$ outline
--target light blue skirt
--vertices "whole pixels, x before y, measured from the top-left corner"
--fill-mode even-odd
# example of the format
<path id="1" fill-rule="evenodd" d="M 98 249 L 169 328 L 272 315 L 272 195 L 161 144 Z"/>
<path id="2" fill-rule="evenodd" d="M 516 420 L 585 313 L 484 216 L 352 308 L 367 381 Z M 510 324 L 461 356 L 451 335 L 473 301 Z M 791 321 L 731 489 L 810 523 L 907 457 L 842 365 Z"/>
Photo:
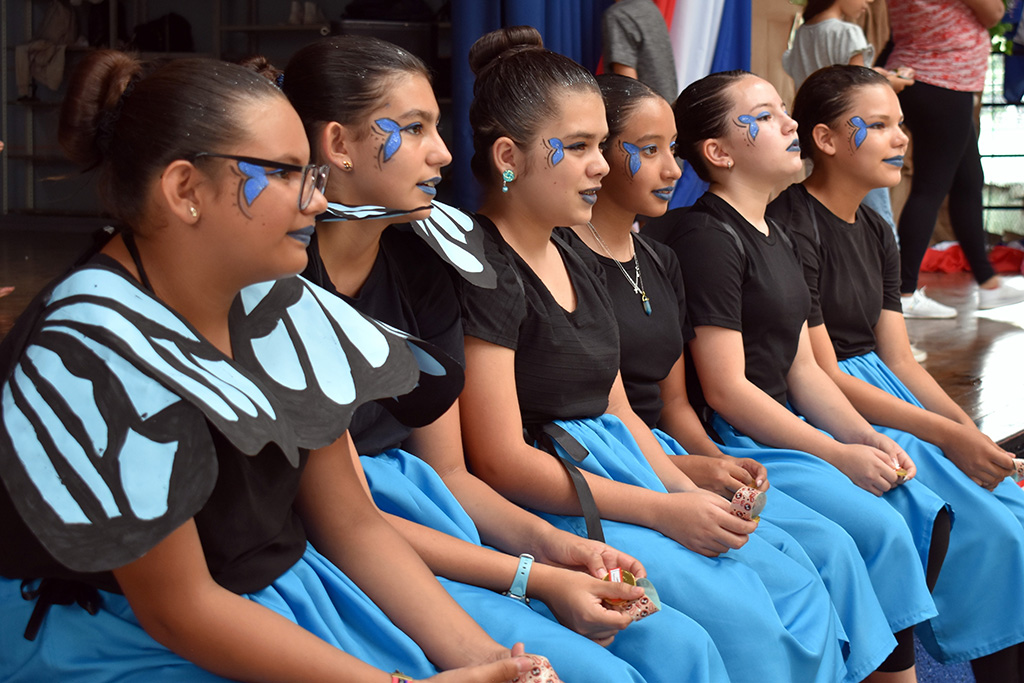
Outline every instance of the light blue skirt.
<path id="1" fill-rule="evenodd" d="M 22 599 L 19 580 L 0 579 L 0 680 L 10 683 L 53 681 L 80 683 L 130 683 L 218 681 L 226 680 L 194 665 L 152 639 L 139 624 L 126 599 L 121 595 L 100 591 L 103 607 L 93 616 L 77 605 L 55 605 L 50 608 L 35 641 L 24 640 L 23 633 L 36 602 Z M 341 650 L 386 671 L 398 670 L 420 679 L 437 673 L 418 646 L 392 623 L 372 601 L 338 569 L 308 545 L 303 557 L 266 589 L 243 596 L 286 617 Z"/>
<path id="2" fill-rule="evenodd" d="M 949 549 L 933 593 L 939 614 L 918 629 L 919 638 L 932 656 L 941 662 L 955 662 L 973 659 L 1024 641 L 1024 608 L 1013 582 L 1024 574 L 1024 492 L 1010 479 L 1005 480 L 991 493 L 974 483 L 937 447 L 906 432 L 886 427 L 875 427 L 901 445 L 917 466 L 917 480 L 950 503 L 956 513 L 956 522 L 951 532 Z M 916 406 L 922 405 L 874 352 L 842 361 L 839 366 L 846 372 Z"/>
<path id="3" fill-rule="evenodd" d="M 818 457 L 801 451 L 766 447 L 740 432 L 716 414 L 712 425 L 732 455 L 737 447 L 747 449 L 746 453 L 766 466 L 772 486 L 839 525 L 852 537 L 865 563 L 875 593 L 893 633 L 935 617 L 938 612 L 926 585 L 925 570 L 935 517 L 946 504 L 916 480 L 912 480 L 879 498 L 859 487 L 837 468 Z"/>
<path id="4" fill-rule="evenodd" d="M 610 646 L 605 648 L 559 624 L 542 603 L 533 600 L 529 606 L 484 588 L 440 579 L 449 594 L 498 642 L 508 646 L 523 641 L 526 651 L 546 656 L 564 681 L 588 681 L 668 683 L 716 683 L 729 680 L 722 658 L 708 634 L 690 618 L 666 605 L 662 611 L 633 624 L 618 634 Z M 381 510 L 419 523 L 471 543 L 482 544 L 473 522 L 434 470 L 419 458 L 397 448 L 377 456 L 362 456 L 361 461 L 376 503 Z"/>
<path id="5" fill-rule="evenodd" d="M 603 520 L 604 534 L 609 544 L 633 555 L 643 563 L 662 600 L 695 620 L 710 633 L 734 681 L 839 681 L 845 677 L 843 654 L 846 645 L 839 620 L 819 576 L 804 565 L 754 534 L 743 548 L 710 558 L 697 554 L 656 531 L 632 524 Z M 580 465 L 581 469 L 624 483 L 662 492 L 666 491 L 626 427 L 615 417 L 607 414 L 597 418 L 557 422 L 590 452 Z M 585 536 L 583 517 L 543 514 L 558 527 Z"/>
<path id="6" fill-rule="evenodd" d="M 789 545 L 795 540 L 806 554 L 813 569 L 818 572 L 833 602 L 849 642 L 849 652 L 846 659 L 847 673 L 845 680 L 851 683 L 862 680 L 882 663 L 895 647 L 896 641 L 891 633 L 883 610 L 876 596 L 864 562 L 853 539 L 837 524 L 809 508 L 775 487 L 770 474 L 768 479 L 772 484 L 767 493 L 767 502 L 756 534 L 775 546 L 792 555 Z M 653 432 L 669 455 L 686 454 L 685 449 L 671 436 L 659 429 Z M 724 451 L 735 457 L 757 459 L 756 449 L 723 447 Z"/>

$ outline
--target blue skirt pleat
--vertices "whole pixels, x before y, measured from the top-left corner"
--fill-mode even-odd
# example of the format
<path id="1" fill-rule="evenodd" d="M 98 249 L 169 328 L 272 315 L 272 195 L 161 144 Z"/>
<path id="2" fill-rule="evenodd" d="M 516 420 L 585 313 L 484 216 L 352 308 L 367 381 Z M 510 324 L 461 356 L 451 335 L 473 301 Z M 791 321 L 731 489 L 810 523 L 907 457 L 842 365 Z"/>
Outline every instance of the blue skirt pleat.
<path id="1" fill-rule="evenodd" d="M 102 607 L 95 616 L 78 606 L 52 606 L 35 641 L 25 640 L 22 635 L 35 603 L 21 599 L 19 580 L 0 579 L 0 680 L 10 683 L 49 681 L 84 683 L 118 682 L 134 683 L 226 680 L 202 669 L 153 640 L 139 624 L 126 599 L 120 595 L 101 591 Z M 392 671 L 397 668 L 417 678 L 429 677 L 437 671 L 419 648 L 346 576 L 308 545 L 301 559 L 267 588 L 244 596 L 286 617 L 336 647 L 383 670 Z"/>
<path id="2" fill-rule="evenodd" d="M 442 585 L 467 613 L 497 642 L 510 646 L 516 642 L 523 642 L 528 652 L 546 656 L 564 681 L 630 681 L 654 683 L 716 683 L 729 680 L 723 661 L 709 635 L 693 620 L 670 607 L 630 626 L 619 634 L 607 649 L 557 623 L 550 611 L 536 600 L 529 606 L 484 588 L 442 579 Z M 377 456 L 362 456 L 361 461 L 375 501 L 380 509 L 478 545 L 480 538 L 475 525 L 433 468 L 417 457 L 399 449 L 393 449 Z M 672 652 L 672 657 L 666 659 L 665 652 Z"/>
<path id="3" fill-rule="evenodd" d="M 884 427 L 875 427 L 901 445 L 918 467 L 916 480 L 950 503 L 956 514 L 948 552 L 933 593 L 939 614 L 917 630 L 920 638 L 931 656 L 942 662 L 963 661 L 976 658 L 1024 641 L 1024 611 L 1008 578 L 1024 576 L 1024 492 L 1008 478 L 990 493 L 970 480 L 938 447 L 901 430 Z M 839 366 L 846 372 L 920 408 L 920 403 L 874 352 L 842 361 Z"/>
<path id="4" fill-rule="evenodd" d="M 733 681 L 842 681 L 846 672 L 843 656 L 845 645 L 837 615 L 819 576 L 754 534 L 742 549 L 709 558 L 699 555 L 652 529 L 603 519 L 605 541 L 642 561 L 663 602 L 691 617 L 712 636 Z M 591 452 L 579 465 L 582 469 L 626 483 L 662 492 L 666 491 L 624 424 L 612 415 L 596 418 L 557 422 Z M 542 514 L 558 527 L 586 536 L 582 517 Z"/>
<path id="5" fill-rule="evenodd" d="M 768 471 L 773 490 L 779 490 L 840 526 L 854 541 L 867 569 L 876 597 L 881 605 L 892 634 L 937 615 L 937 610 L 926 585 L 924 569 L 927 557 L 927 543 L 923 544 L 925 553 L 924 559 L 915 538 L 924 537 L 930 541 L 935 516 L 944 505 L 943 501 L 919 484 L 912 487 L 912 496 L 901 490 L 916 482 L 911 481 L 879 498 L 860 488 L 838 469 L 820 458 L 801 451 L 766 447 L 740 432 L 716 414 L 713 427 L 733 455 L 737 448 L 746 449 L 745 454 L 763 463 Z M 889 504 L 894 494 L 920 504 L 926 512 L 909 516 L 918 525 L 911 528 L 899 509 L 909 506 Z"/>
<path id="6" fill-rule="evenodd" d="M 798 543 L 814 570 L 819 574 L 833 602 L 849 643 L 849 653 L 846 659 L 847 675 L 845 680 L 851 683 L 862 680 L 879 666 L 894 649 L 896 642 L 890 631 L 884 612 L 876 596 L 864 562 L 853 539 L 839 526 L 772 485 L 767 492 L 767 502 L 756 534 L 791 556 L 795 556 L 790 547 L 793 542 Z M 654 431 L 666 453 L 679 455 L 687 452 L 678 442 L 659 428 Z M 755 449 L 722 447 L 724 452 L 735 457 L 757 459 Z"/>

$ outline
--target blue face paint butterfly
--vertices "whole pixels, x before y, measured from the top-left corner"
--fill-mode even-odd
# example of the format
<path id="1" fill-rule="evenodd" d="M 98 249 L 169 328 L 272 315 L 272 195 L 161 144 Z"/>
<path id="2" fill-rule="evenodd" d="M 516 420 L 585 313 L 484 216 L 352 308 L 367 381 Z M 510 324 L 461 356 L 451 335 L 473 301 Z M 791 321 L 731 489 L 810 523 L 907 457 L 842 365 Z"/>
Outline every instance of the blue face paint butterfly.
<path id="1" fill-rule="evenodd" d="M 866 123 L 860 116 L 854 116 L 849 121 L 850 125 L 854 127 L 853 140 L 855 148 L 859 148 L 866 138 L 868 125 Z"/>
<path id="2" fill-rule="evenodd" d="M 383 161 L 386 162 L 400 149 L 402 141 L 401 133 L 421 125 L 421 122 L 414 122 L 405 126 L 401 126 L 393 120 L 388 118 L 375 119 L 375 123 L 387 136 L 381 151 Z"/>
<path id="3" fill-rule="evenodd" d="M 238 161 L 238 169 L 246 177 L 242 182 L 241 194 L 245 197 L 246 206 L 251 206 L 260 193 L 268 186 L 268 175 L 281 174 L 281 169 L 272 169 L 269 171 L 265 168 L 261 166 L 248 163 L 243 161 Z"/>
<path id="4" fill-rule="evenodd" d="M 622 142 L 622 146 L 628 157 L 627 162 L 627 166 L 630 176 L 633 177 L 640 170 L 642 161 L 640 157 L 640 153 L 641 149 L 636 145 L 626 142 Z"/>
<path id="5" fill-rule="evenodd" d="M 742 124 L 748 127 L 748 131 L 752 142 L 755 141 L 759 131 L 759 127 L 756 118 L 751 115 L 740 115 L 737 120 Z"/>
<path id="6" fill-rule="evenodd" d="M 564 149 L 563 142 L 558 138 L 550 138 L 548 143 L 552 149 L 551 153 L 549 155 L 549 161 L 552 166 L 556 166 L 564 157 Z"/>

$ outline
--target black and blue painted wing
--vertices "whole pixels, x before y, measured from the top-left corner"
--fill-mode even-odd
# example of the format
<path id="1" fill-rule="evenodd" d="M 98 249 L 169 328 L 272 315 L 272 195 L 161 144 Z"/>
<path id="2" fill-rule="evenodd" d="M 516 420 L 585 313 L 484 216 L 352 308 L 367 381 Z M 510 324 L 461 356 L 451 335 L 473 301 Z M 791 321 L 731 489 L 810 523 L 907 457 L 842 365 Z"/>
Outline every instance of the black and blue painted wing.
<path id="1" fill-rule="evenodd" d="M 75 272 L 53 289 L 29 339 L 14 359 L 0 394 L 0 475 L 21 517 L 57 561 L 78 572 L 104 571 L 136 559 L 203 507 L 216 481 L 217 464 L 208 424 L 215 427 L 243 452 L 256 455 L 270 441 L 279 445 L 293 466 L 298 466 L 298 448 L 314 448 L 331 442 L 346 429 L 353 410 L 364 401 L 405 396 L 419 384 L 421 364 L 431 373 L 423 377 L 461 388 L 461 369 L 437 349 L 425 352 L 410 338 L 356 312 L 338 298 L 297 277 L 245 289 L 232 311 L 233 360 L 222 354 L 178 316 L 133 282 L 111 268 L 92 266 Z"/>
<path id="2" fill-rule="evenodd" d="M 431 213 L 427 218 L 410 222 L 413 229 L 442 259 L 453 267 L 471 284 L 488 289 L 496 288 L 497 275 L 485 256 L 483 230 L 471 214 L 434 200 Z"/>

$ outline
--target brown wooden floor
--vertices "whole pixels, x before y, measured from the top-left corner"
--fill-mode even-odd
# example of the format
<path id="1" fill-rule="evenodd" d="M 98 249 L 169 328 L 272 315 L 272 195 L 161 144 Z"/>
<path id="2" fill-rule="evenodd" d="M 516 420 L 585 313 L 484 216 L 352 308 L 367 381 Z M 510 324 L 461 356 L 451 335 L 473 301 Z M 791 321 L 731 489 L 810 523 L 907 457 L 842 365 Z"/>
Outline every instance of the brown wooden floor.
<path id="1" fill-rule="evenodd" d="M 954 320 L 908 320 L 908 329 L 915 344 L 929 354 L 924 366 L 991 438 L 1002 442 L 1024 431 L 1024 303 L 989 311 L 976 311 L 972 299 L 975 286 L 969 274 L 923 274 L 921 282 L 937 300 L 957 307 L 961 314 Z M 0 286 L 15 285 L 15 292 L 0 300 L 0 336 L 5 335 L 20 312 L 45 283 L 62 272 L 90 242 L 90 230 L 103 224 L 95 221 L 55 219 L 13 219 L 9 217 L 0 221 Z M 1012 440 L 1013 449 L 1020 448 L 1024 437 Z M 1024 276 L 1011 276 L 1023 284 Z"/>

